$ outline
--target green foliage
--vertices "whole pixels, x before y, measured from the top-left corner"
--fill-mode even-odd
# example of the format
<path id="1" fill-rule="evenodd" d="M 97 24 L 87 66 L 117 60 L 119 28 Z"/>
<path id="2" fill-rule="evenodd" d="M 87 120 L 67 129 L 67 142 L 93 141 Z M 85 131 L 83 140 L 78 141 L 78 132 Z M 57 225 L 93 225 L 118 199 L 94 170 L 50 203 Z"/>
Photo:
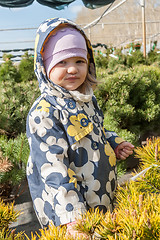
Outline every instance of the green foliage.
<path id="1" fill-rule="evenodd" d="M 146 170 L 146 173 L 141 175 L 138 177 L 136 182 L 135 183 L 136 187 L 143 193 L 147 193 L 145 192 L 151 193 L 155 193 L 160 194 L 160 180 L 159 176 L 160 172 L 160 167 L 156 166 L 152 166 L 147 172 Z"/>
<path id="2" fill-rule="evenodd" d="M 145 169 L 151 166 L 151 165 L 160 167 L 160 138 L 158 137 L 156 138 L 154 137 L 150 139 L 147 139 L 147 143 L 146 145 L 142 147 L 138 147 L 135 149 L 136 157 L 138 157 L 139 158 L 141 163 L 140 167 L 143 169 Z"/>
<path id="3" fill-rule="evenodd" d="M 136 50 L 131 53 L 133 54 L 128 55 L 122 54 L 122 53 L 121 49 L 116 49 L 115 48 L 114 53 L 112 49 L 107 49 L 106 56 L 104 56 L 101 54 L 96 55 L 95 58 L 96 67 L 99 68 L 103 68 L 108 70 L 106 71 L 110 74 L 112 74 L 116 72 L 121 70 L 125 70 L 128 68 L 132 68 L 136 66 L 137 65 L 154 65 L 159 66 L 160 64 L 160 54 L 155 51 L 153 51 L 149 52 L 146 58 L 144 57 L 142 52 L 137 48 Z M 118 58 L 115 58 L 110 56 L 110 53 L 114 54 L 114 56 Z"/>
<path id="4" fill-rule="evenodd" d="M 14 210 L 14 203 L 9 203 L 5 204 L 0 198 L 0 233 L 3 229 L 7 230 L 8 229 L 10 224 L 16 221 L 18 217 L 20 214 L 20 212 Z"/>
<path id="5" fill-rule="evenodd" d="M 135 137 L 131 134 L 134 134 L 138 137 L 149 131 L 153 131 L 160 132 L 160 128 L 156 128 L 159 124 L 160 112 L 159 104 L 160 100 L 160 72 L 159 68 L 148 66 L 138 66 L 133 69 L 128 69 L 127 71 L 121 72 L 116 73 L 111 76 L 106 74 L 106 77 L 102 81 L 102 82 L 95 91 L 96 96 L 99 104 L 105 114 L 105 118 L 108 114 L 110 119 L 115 121 L 115 123 L 111 122 L 116 128 L 124 130 L 129 131 L 130 137 Z M 108 122 L 108 120 L 105 121 Z"/>
<path id="6" fill-rule="evenodd" d="M 16 235 L 14 230 L 10 231 L 12 230 L 7 230 L 7 231 L 4 229 L 3 228 L 1 232 L 0 230 L 0 240 L 25 240 L 26 239 L 23 233 L 24 232 L 20 232 L 18 233 Z"/>
<path id="7" fill-rule="evenodd" d="M 77 230 L 82 233 L 84 233 L 88 236 L 91 236 L 92 237 L 95 232 L 95 230 L 102 220 L 104 216 L 102 212 L 99 212 L 99 210 L 97 207 L 94 211 L 93 209 L 89 211 L 87 211 L 83 216 L 82 214 L 82 219 L 78 220 L 77 219 L 76 230 Z"/>
<path id="8" fill-rule="evenodd" d="M 3 136 L 0 137 L 0 148 L 2 156 L 4 159 L 8 159 L 12 166 L 8 171 L 0 171 L 0 179 L 1 193 L 1 197 L 5 198 L 9 198 L 12 190 L 15 185 L 20 184 L 23 179 L 25 178 L 26 174 L 26 165 L 29 155 L 29 147 L 27 138 L 25 134 L 22 134 L 17 137 L 18 138 L 10 139 L 8 141 L 7 137 Z"/>
<path id="9" fill-rule="evenodd" d="M 105 219 L 105 220 L 101 222 L 102 226 L 100 227 L 98 232 L 102 237 L 102 239 L 108 239 L 107 235 L 110 234 L 113 238 L 122 239 L 143 239 L 147 240 L 152 239 L 159 239 L 160 235 L 160 198 L 157 197 L 157 195 L 153 194 L 152 195 L 148 194 L 144 196 L 140 194 L 133 181 L 127 185 L 125 189 L 121 188 L 119 189 L 117 198 L 118 202 L 118 206 L 111 216 L 108 212 Z"/>
<path id="10" fill-rule="evenodd" d="M 143 57 L 143 53 L 139 50 L 136 51 L 131 54 L 133 55 L 128 55 L 127 58 L 126 63 L 128 67 L 134 67 L 135 65 L 146 64 L 146 60 L 144 56 Z"/>
<path id="11" fill-rule="evenodd" d="M 108 66 L 108 58 L 102 55 L 103 54 L 97 54 L 99 55 L 95 55 L 95 63 L 98 68 L 102 68 L 100 67 L 107 68 Z"/>
<path id="12" fill-rule="evenodd" d="M 10 81 L 2 81 L 4 82 L 0 82 L 0 103 L 1 107 L 0 112 L 1 117 L 0 120 L 0 129 L 3 129 L 8 132 L 11 136 L 15 136 L 21 132 L 25 132 L 26 126 L 26 121 L 27 115 L 31 106 L 40 93 L 39 90 L 37 81 L 32 81 L 25 83 L 23 82 L 19 83 Z"/>
<path id="13" fill-rule="evenodd" d="M 47 228 L 43 229 L 40 229 L 40 233 L 42 234 L 38 234 L 34 235 L 32 233 L 31 240 L 36 240 L 38 236 L 38 239 L 41 240 L 74 240 L 74 238 L 70 236 L 67 236 L 66 233 L 66 227 L 64 226 L 57 227 L 53 225 L 50 225 L 48 229 Z M 29 240 L 28 236 L 27 239 Z"/>
<path id="14" fill-rule="evenodd" d="M 13 86 L 13 83 L 18 82 L 20 82 L 20 75 L 17 69 L 13 64 L 13 62 L 9 59 L 11 58 L 7 55 L 4 57 L 5 61 L 2 65 L 1 63 L 0 70 L 0 82 L 6 82 L 10 81 Z M 8 58 L 6 57 L 8 56 Z"/>
<path id="15" fill-rule="evenodd" d="M 0 129 L 2 129 L 8 133 L 8 135 L 15 136 L 20 133 L 25 131 L 25 125 L 27 115 L 29 110 L 35 99 L 39 96 L 40 92 L 38 86 L 38 82 L 35 78 L 33 67 L 33 58 L 26 53 L 19 66 L 19 70 L 13 63 L 10 59 L 11 59 L 11 55 L 6 55 L 4 54 L 3 58 L 5 61 L 0 67 L 0 103 L 1 107 L 0 112 L 1 117 L 0 120 Z"/>
<path id="16" fill-rule="evenodd" d="M 148 53 L 147 62 L 148 60 L 148 64 L 150 64 L 150 65 L 158 61 L 160 61 L 160 54 L 155 51 L 151 51 Z"/>
<path id="17" fill-rule="evenodd" d="M 36 79 L 36 77 L 34 71 L 34 58 L 26 52 L 23 57 L 19 65 L 19 73 L 21 77 L 21 80 L 25 82 L 26 82 Z"/>
<path id="18" fill-rule="evenodd" d="M 126 129 L 122 129 L 120 128 L 118 123 L 112 114 L 109 114 L 106 110 L 104 117 L 104 127 L 108 130 L 116 132 L 119 136 L 129 142 L 131 142 L 136 145 L 136 144 L 138 140 L 138 136 L 134 133 L 133 133 Z"/>
<path id="19" fill-rule="evenodd" d="M 147 143 L 146 145 L 142 147 L 138 147 L 135 149 L 136 157 L 138 157 L 140 159 L 140 163 L 139 170 L 141 170 L 143 174 L 140 175 L 137 179 L 136 185 L 138 185 L 141 192 L 147 192 L 145 191 L 152 193 L 159 193 L 160 195 L 160 180 L 159 176 L 160 170 L 160 139 L 159 137 L 155 138 L 154 137 L 151 139 L 147 139 Z"/>

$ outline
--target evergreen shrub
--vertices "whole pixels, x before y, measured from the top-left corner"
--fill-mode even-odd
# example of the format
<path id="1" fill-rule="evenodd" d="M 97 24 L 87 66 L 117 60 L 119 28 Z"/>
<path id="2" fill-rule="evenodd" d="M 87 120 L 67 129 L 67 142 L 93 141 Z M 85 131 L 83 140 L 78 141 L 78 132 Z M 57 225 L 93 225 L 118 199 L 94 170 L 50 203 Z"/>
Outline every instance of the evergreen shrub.
<path id="1" fill-rule="evenodd" d="M 15 211 L 14 208 L 14 203 L 4 203 L 0 198 L 0 233 L 4 228 L 5 230 L 9 229 L 9 225 L 17 220 L 17 219 L 20 214 L 20 212 L 19 211 Z"/>
<path id="2" fill-rule="evenodd" d="M 108 57 L 106 56 L 101 55 L 103 54 L 99 54 L 95 55 L 95 63 L 98 68 L 101 68 L 102 67 L 106 69 L 108 66 Z"/>
<path id="3" fill-rule="evenodd" d="M 22 82 L 16 83 L 18 82 L 7 81 L 4 81 L 0 82 L 0 103 L 1 107 L 0 112 L 1 117 L 0 120 L 0 129 L 2 129 L 9 133 L 8 134 L 12 136 L 16 136 L 22 132 L 24 133 L 26 130 L 26 121 L 27 115 L 31 106 L 35 100 L 39 95 L 40 94 L 38 85 L 38 81 Z"/>
<path id="4" fill-rule="evenodd" d="M 18 185 L 21 184 L 22 180 L 24 180 L 26 176 L 26 166 L 29 155 L 29 146 L 26 134 L 20 134 L 18 137 L 13 139 L 11 138 L 8 140 L 6 136 L 1 136 L 0 139 L 0 150 L 1 156 L 0 161 L 1 165 L 0 176 L 0 188 L 1 186 L 0 198 L 9 199 L 11 195 L 13 188 L 17 187 L 18 189 Z M 9 169 L 3 170 L 3 165 L 6 169 L 6 165 L 4 160 L 8 160 L 11 164 Z"/>
<path id="5" fill-rule="evenodd" d="M 151 51 L 148 53 L 147 60 L 149 65 L 150 65 L 158 61 L 160 61 L 160 54 L 155 51 Z"/>
<path id="6" fill-rule="evenodd" d="M 2 231 L 0 231 L 0 239 L 3 240 L 25 240 L 26 238 L 24 234 L 24 232 L 20 232 L 16 234 L 15 235 L 15 231 L 14 230 L 10 231 L 12 230 L 8 230 L 2 229 Z"/>
<path id="7" fill-rule="evenodd" d="M 18 70 L 21 77 L 21 81 L 26 82 L 32 81 L 37 79 L 36 78 L 34 71 L 34 60 L 33 56 L 28 54 L 28 52 L 26 52 L 22 58 L 22 59 L 18 67 Z"/>
<path id="8" fill-rule="evenodd" d="M 20 82 L 21 80 L 20 75 L 17 68 L 13 65 L 13 63 L 10 59 L 12 55 L 5 55 L 4 54 L 3 59 L 6 61 L 0 65 L 0 82 L 8 82 L 8 81 L 12 83 L 13 85 L 16 82 Z"/>
<path id="9" fill-rule="evenodd" d="M 131 55 L 127 55 L 126 63 L 128 67 L 134 67 L 136 65 L 141 65 L 139 64 L 144 65 L 148 64 L 147 63 L 146 59 L 143 55 L 143 53 L 139 50 L 133 52 L 132 53 Z"/>
<path id="10" fill-rule="evenodd" d="M 15 234 L 15 230 L 9 230 L 9 228 L 10 224 L 16 221 L 18 217 L 21 213 L 20 212 L 15 210 L 14 207 L 14 203 L 4 203 L 1 199 L 0 201 L 0 240 L 24 240 L 25 238 L 23 234 L 23 232 L 18 232 L 20 233 Z"/>
<path id="11" fill-rule="evenodd" d="M 159 102 L 160 104 L 160 69 L 152 66 L 137 66 L 133 69 L 129 69 L 125 71 L 116 73 L 112 75 L 107 75 L 101 82 L 95 92 L 98 102 L 104 113 L 105 117 L 112 120 L 112 125 L 119 129 L 126 130 L 129 134 L 131 138 L 134 133 L 137 137 L 141 138 L 150 132 L 158 134 L 160 131 L 159 125 L 160 111 Z M 105 121 L 108 122 L 108 120 Z"/>

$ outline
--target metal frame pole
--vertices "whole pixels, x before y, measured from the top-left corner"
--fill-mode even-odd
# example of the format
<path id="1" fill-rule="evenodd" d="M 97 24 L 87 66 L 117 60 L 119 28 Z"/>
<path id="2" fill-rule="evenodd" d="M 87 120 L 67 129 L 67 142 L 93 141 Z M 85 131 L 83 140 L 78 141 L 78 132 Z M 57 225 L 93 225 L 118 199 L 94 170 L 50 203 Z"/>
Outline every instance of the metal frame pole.
<path id="1" fill-rule="evenodd" d="M 146 30 L 145 15 L 145 0 L 140 0 L 140 4 L 142 8 L 142 22 L 143 36 L 143 55 L 146 59 Z"/>

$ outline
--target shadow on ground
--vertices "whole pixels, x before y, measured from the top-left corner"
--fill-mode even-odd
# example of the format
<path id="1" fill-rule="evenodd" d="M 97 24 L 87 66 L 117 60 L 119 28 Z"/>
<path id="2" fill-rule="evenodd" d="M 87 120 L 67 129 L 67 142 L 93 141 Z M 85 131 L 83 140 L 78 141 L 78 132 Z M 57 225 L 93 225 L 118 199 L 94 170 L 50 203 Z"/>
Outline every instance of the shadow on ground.
<path id="1" fill-rule="evenodd" d="M 39 230 L 41 227 L 34 211 L 32 202 L 27 183 L 26 179 L 25 181 L 22 185 L 22 187 L 21 187 L 24 191 L 20 196 L 16 198 L 15 203 L 15 210 L 17 210 L 21 212 L 20 216 L 18 217 L 17 221 L 10 225 L 10 229 L 15 229 L 15 233 L 22 232 L 20 231 L 24 232 L 24 230 L 26 234 L 30 239 L 31 235 L 31 232 L 36 233 L 34 232 L 39 232 Z"/>

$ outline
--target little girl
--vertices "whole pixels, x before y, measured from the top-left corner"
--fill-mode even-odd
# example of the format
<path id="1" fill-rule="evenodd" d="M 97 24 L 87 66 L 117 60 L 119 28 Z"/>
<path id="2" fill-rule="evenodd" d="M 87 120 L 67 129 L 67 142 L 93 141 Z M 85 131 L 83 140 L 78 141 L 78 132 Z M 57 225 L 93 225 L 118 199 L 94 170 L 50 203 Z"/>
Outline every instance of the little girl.
<path id="1" fill-rule="evenodd" d="M 114 194 L 116 187 L 116 158 L 120 159 L 124 159 L 133 153 L 133 145 L 123 140 L 113 132 L 104 129 L 103 122 L 103 114 L 99 108 L 95 97 L 92 92 L 97 83 L 95 75 L 95 67 L 92 50 L 90 42 L 81 29 L 71 21 L 61 18 L 47 20 L 41 24 L 38 30 L 35 45 L 35 72 L 38 79 L 41 92 L 41 96 L 34 103 L 28 115 L 27 122 L 27 134 L 30 146 L 30 155 L 27 167 L 27 177 L 31 195 L 36 213 L 42 226 L 47 226 L 52 222 L 55 226 L 68 224 L 69 228 L 86 210 L 97 207 L 105 212 L 109 209 L 112 209 Z"/>

